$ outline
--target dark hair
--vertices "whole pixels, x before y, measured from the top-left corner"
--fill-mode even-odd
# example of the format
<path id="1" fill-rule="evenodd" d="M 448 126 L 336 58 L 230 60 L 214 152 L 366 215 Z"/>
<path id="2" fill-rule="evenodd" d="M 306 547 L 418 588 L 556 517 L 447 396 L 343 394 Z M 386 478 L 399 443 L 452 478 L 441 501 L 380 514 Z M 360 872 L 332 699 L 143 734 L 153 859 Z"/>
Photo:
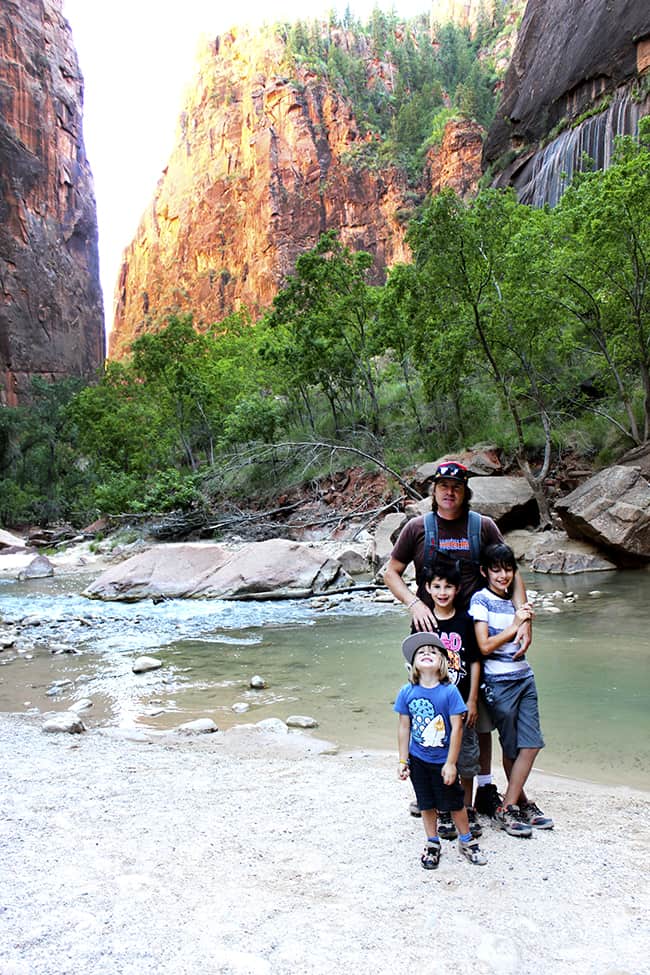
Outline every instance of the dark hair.
<path id="1" fill-rule="evenodd" d="M 435 578 L 439 578 L 446 581 L 457 588 L 460 588 L 461 582 L 461 572 L 459 562 L 448 558 L 437 558 L 434 562 L 428 565 L 423 568 L 421 578 L 424 583 L 429 583 Z"/>
<path id="2" fill-rule="evenodd" d="M 510 568 L 517 572 L 517 563 L 515 555 L 512 549 L 508 545 L 503 542 L 489 544 L 481 551 L 480 562 L 480 566 L 483 570 L 499 568 L 501 567 Z"/>

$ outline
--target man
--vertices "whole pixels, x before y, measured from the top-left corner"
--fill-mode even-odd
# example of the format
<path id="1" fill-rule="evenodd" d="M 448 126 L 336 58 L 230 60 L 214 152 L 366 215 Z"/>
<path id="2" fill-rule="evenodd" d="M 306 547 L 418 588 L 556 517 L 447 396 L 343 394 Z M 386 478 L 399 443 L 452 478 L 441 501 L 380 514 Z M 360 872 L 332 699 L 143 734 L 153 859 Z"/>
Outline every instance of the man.
<path id="1" fill-rule="evenodd" d="M 458 607 L 465 610 L 473 593 L 482 587 L 478 549 L 504 540 L 493 519 L 482 515 L 470 515 L 471 490 L 468 485 L 469 471 L 461 464 L 454 461 L 445 461 L 436 468 L 433 479 L 431 535 L 426 529 L 425 515 L 410 520 L 403 529 L 392 551 L 384 576 L 386 584 L 395 597 L 406 606 L 410 613 L 413 631 L 436 631 L 437 625 L 432 604 L 426 592 L 421 575 L 427 554 L 428 560 L 442 555 L 457 561 L 461 571 L 461 585 L 458 597 Z M 475 802 L 477 811 L 492 816 L 500 802 L 500 795 L 491 780 L 491 732 L 484 730 L 486 716 L 479 710 L 480 771 Z M 518 608 L 527 602 L 526 589 L 518 571 L 515 576 L 513 602 Z M 418 590 L 415 596 L 401 578 L 411 560 L 414 564 Z M 531 625 L 529 621 L 521 624 L 517 637 L 524 652 L 531 643 Z M 430 550 L 425 553 L 425 540 Z"/>

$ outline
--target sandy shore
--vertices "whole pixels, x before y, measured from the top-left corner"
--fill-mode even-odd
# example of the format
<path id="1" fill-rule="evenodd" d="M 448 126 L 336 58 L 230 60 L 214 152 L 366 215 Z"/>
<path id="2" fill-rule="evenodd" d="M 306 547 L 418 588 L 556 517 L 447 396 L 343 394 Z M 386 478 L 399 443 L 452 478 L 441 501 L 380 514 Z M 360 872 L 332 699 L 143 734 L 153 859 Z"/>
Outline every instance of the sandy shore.
<path id="1" fill-rule="evenodd" d="M 396 781 L 394 756 L 376 753 L 334 754 L 319 750 L 319 743 L 300 733 L 279 737 L 254 729 L 187 739 L 171 736 L 131 738 L 106 729 L 75 736 L 43 734 L 39 721 L 0 715 L 3 746 L 0 834 L 0 974 L 5 975 L 63 975 L 85 971 L 100 975 L 219 973 L 230 975 L 433 973 L 524 975 L 638 975 L 649 971 L 648 879 L 650 795 L 534 775 L 534 796 L 556 820 L 556 829 L 527 841 L 512 838 L 487 826 L 481 843 L 491 859 L 487 867 L 472 867 L 446 842 L 439 871 L 426 873 L 419 865 L 422 826 L 406 814 L 410 785 Z"/>

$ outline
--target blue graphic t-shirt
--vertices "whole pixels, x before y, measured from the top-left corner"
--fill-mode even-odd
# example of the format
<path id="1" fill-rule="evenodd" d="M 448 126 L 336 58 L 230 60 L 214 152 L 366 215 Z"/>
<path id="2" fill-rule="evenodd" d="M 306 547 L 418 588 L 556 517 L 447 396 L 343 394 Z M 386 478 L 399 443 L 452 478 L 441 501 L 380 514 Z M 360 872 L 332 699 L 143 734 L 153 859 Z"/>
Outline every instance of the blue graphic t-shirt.
<path id="1" fill-rule="evenodd" d="M 400 714 L 409 715 L 411 724 L 409 752 L 427 763 L 444 765 L 447 760 L 451 728 L 450 715 L 463 714 L 468 710 L 457 688 L 450 684 L 440 684 L 432 688 L 424 687 L 408 683 L 401 688 L 394 705 L 394 711 Z"/>

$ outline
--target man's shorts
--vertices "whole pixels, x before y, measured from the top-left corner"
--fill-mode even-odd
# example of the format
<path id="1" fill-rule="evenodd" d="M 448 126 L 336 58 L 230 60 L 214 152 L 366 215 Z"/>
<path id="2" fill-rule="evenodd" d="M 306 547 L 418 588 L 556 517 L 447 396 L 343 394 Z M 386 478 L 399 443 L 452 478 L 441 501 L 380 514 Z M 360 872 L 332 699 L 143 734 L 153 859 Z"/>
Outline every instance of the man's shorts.
<path id="1" fill-rule="evenodd" d="M 435 809 L 439 812 L 448 812 L 457 811 L 464 808 L 464 792 L 457 776 L 455 783 L 449 786 L 445 785 L 441 775 L 442 765 L 425 762 L 415 756 L 410 755 L 410 776 L 414 788 L 419 809 L 426 811 Z"/>
<path id="2" fill-rule="evenodd" d="M 504 755 L 513 761 L 521 748 L 543 748 L 545 743 L 542 736 L 539 715 L 537 691 L 534 676 L 531 674 L 523 679 L 486 682 L 484 691 L 486 702 L 493 720 L 499 732 L 500 740 Z"/>
<path id="3" fill-rule="evenodd" d="M 469 727 L 466 722 L 463 727 L 463 733 L 461 747 L 457 762 L 458 771 L 462 779 L 471 779 L 480 772 L 480 754 L 478 737 L 477 732 L 475 727 Z"/>

